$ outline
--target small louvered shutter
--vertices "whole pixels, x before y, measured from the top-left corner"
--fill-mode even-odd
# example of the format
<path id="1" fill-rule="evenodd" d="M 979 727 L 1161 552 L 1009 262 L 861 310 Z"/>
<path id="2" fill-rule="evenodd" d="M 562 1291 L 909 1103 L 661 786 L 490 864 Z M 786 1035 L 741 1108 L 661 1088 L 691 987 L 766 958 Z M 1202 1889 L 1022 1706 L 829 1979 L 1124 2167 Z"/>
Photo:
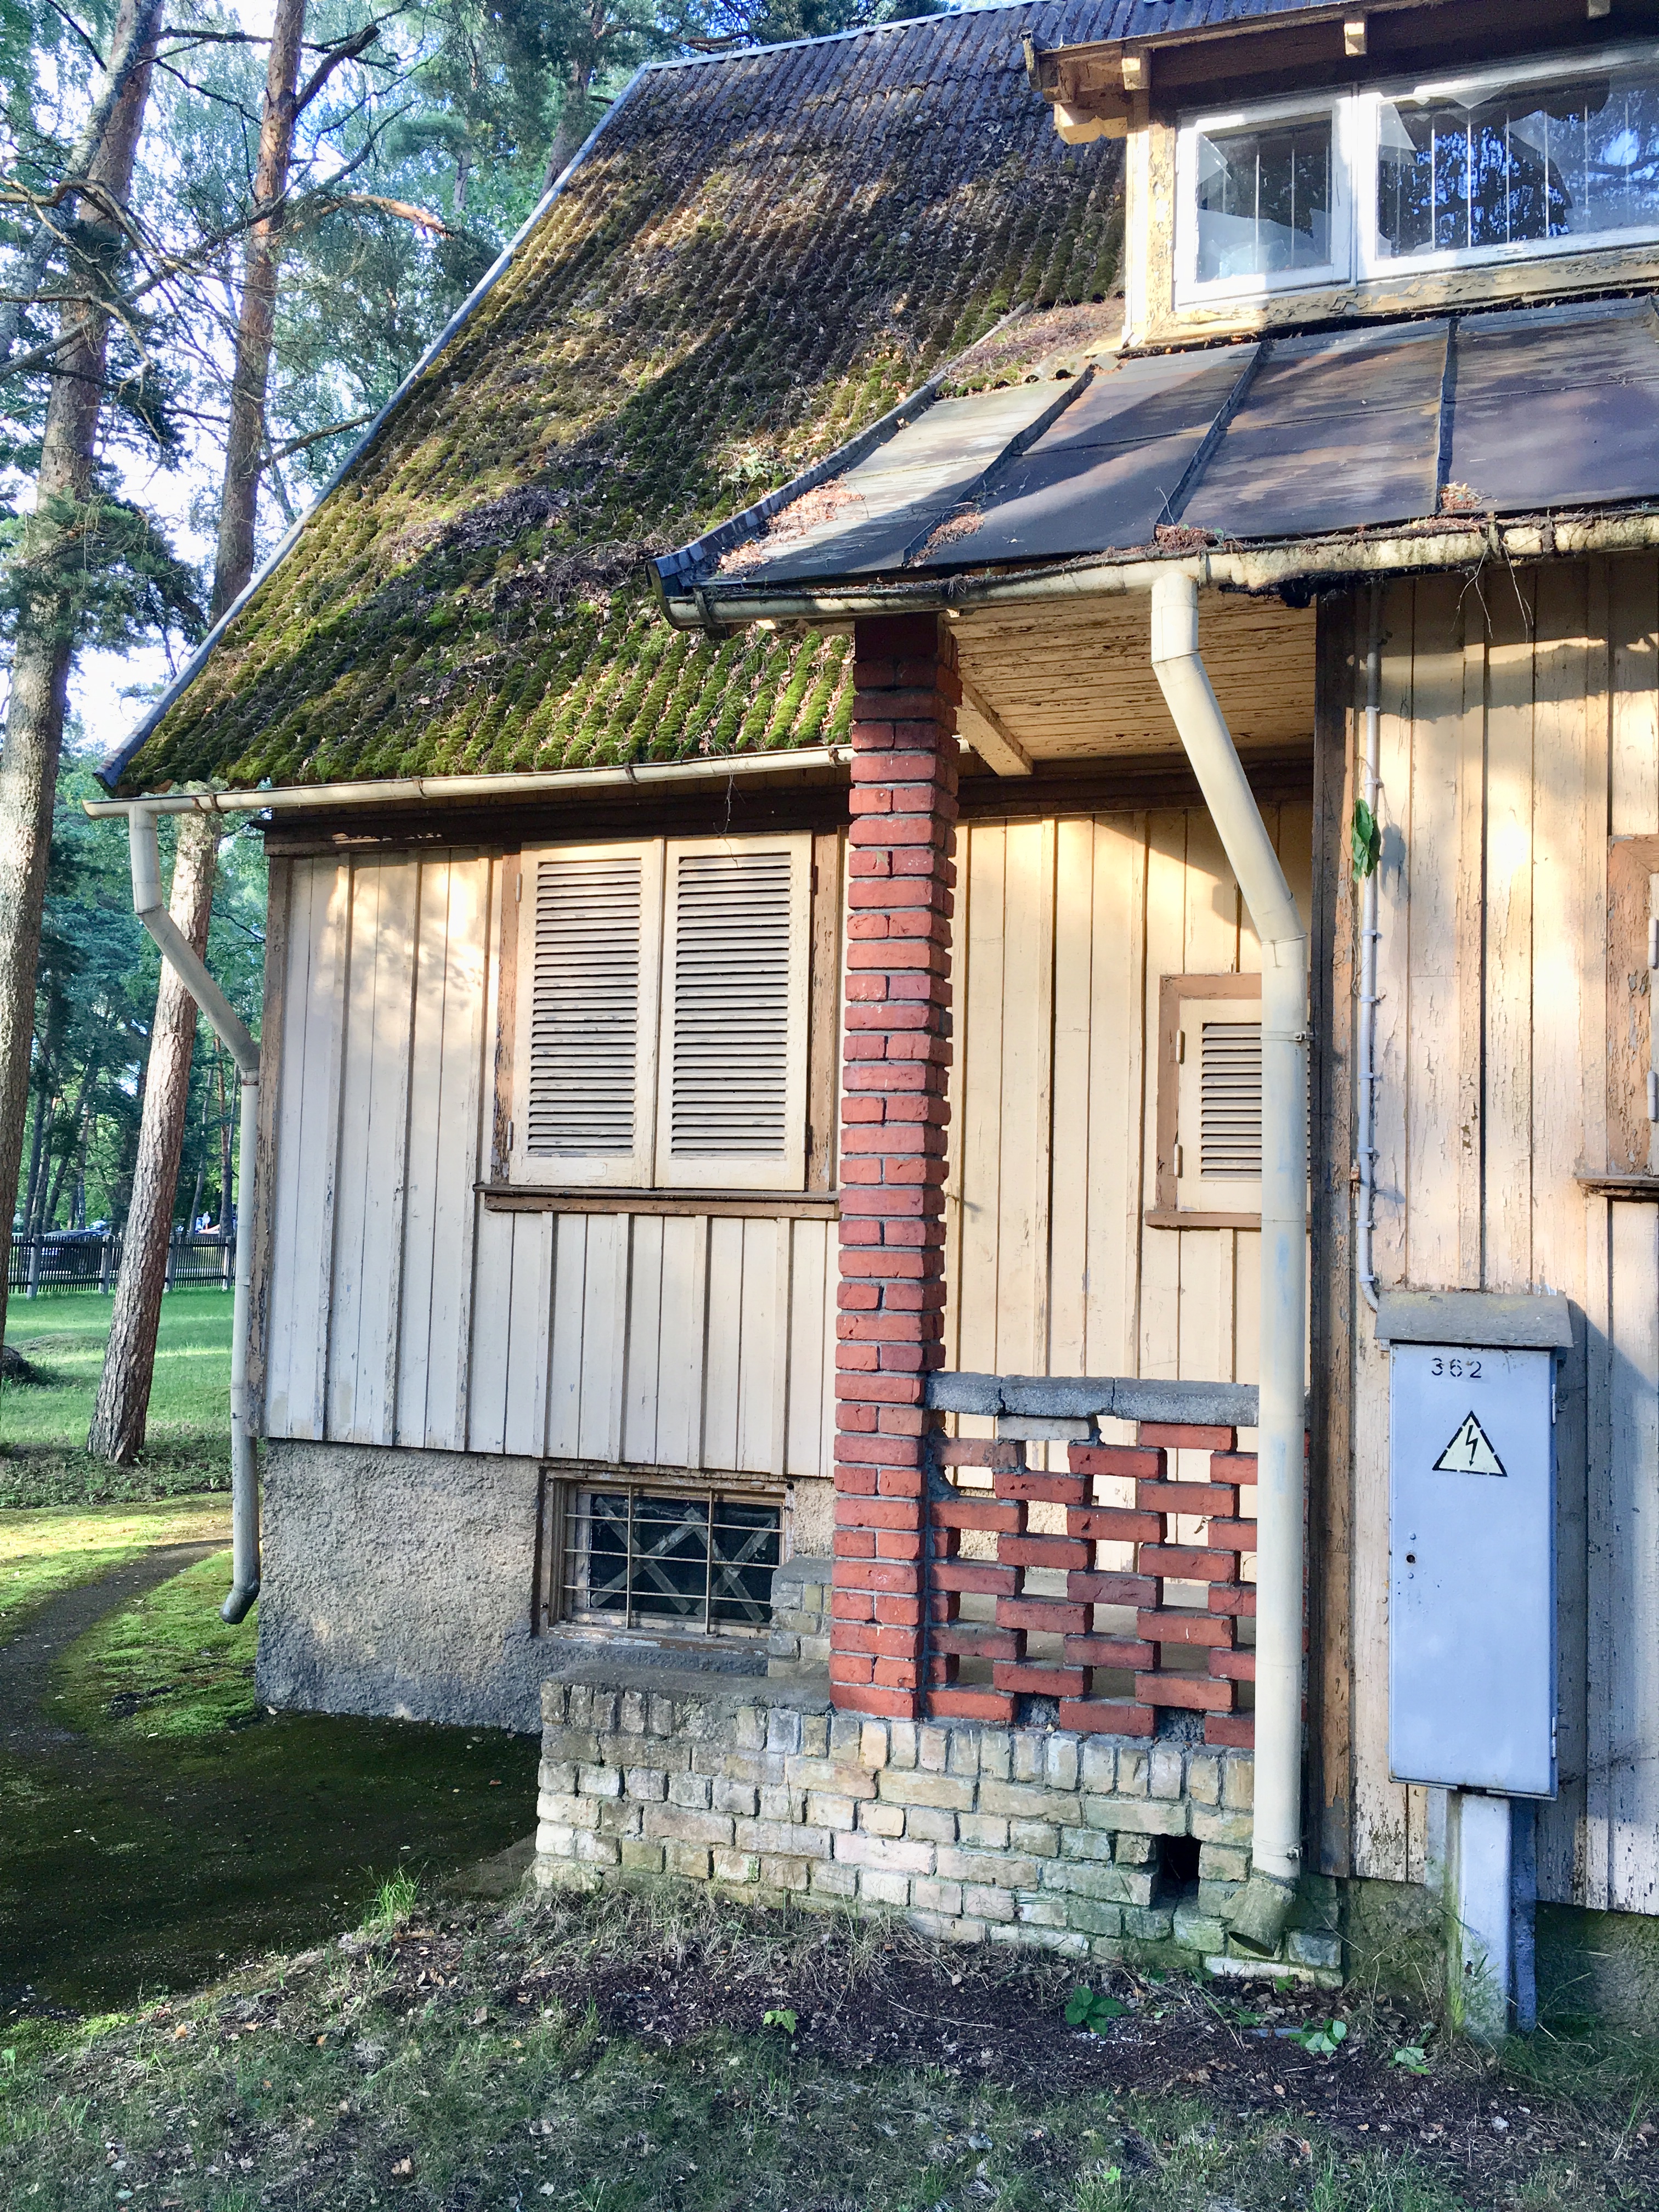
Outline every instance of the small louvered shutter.
<path id="1" fill-rule="evenodd" d="M 810 878 L 810 839 L 784 838 L 670 843 L 667 850 L 657 1168 L 658 1184 L 675 1188 L 799 1189 L 804 1180 Z"/>
<path id="2" fill-rule="evenodd" d="M 553 1183 L 639 1185 L 648 1181 L 652 1148 L 660 905 L 660 849 L 653 844 L 531 849 L 522 858 L 514 1157 L 520 1179 Z"/>
<path id="3" fill-rule="evenodd" d="M 1214 978 L 1226 995 L 1182 992 L 1174 1044 L 1176 1105 L 1174 1154 L 1176 1207 L 1182 1214 L 1247 1219 L 1260 1212 L 1261 1160 L 1261 1054 L 1259 985 L 1255 978 Z"/>
<path id="4" fill-rule="evenodd" d="M 1201 1023 L 1200 1055 L 1200 1175 L 1206 1182 L 1260 1182 L 1261 1170 L 1261 1031 L 1260 1021 L 1206 1019 Z"/>

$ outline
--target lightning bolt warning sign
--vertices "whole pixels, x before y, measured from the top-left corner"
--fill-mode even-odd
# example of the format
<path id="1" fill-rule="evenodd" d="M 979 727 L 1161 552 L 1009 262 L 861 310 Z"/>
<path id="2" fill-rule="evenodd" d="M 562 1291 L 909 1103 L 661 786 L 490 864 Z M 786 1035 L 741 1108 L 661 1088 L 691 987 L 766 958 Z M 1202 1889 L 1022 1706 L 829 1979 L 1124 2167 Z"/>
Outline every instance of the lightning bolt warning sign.
<path id="1" fill-rule="evenodd" d="M 1466 1473 L 1486 1476 L 1505 1477 L 1507 1472 L 1473 1411 L 1467 1416 L 1436 1462 L 1434 1471 Z"/>

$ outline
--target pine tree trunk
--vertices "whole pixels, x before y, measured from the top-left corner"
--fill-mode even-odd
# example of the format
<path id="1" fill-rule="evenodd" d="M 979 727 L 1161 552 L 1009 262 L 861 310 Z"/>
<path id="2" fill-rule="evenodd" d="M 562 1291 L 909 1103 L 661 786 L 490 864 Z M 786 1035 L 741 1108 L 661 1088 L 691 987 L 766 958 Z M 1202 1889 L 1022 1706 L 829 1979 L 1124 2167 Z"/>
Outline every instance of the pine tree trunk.
<path id="1" fill-rule="evenodd" d="M 19 611 L 3 756 L 0 757 L 0 1192 L 16 1192 L 27 1113 L 37 968 L 52 812 L 73 644 L 69 594 L 46 574 Z M 105 365 L 109 316 L 100 306 L 82 305 L 64 310 L 73 319 L 72 341 L 59 356 L 49 399 L 37 485 L 39 522 L 23 536 L 22 561 L 40 556 L 40 535 L 52 530 L 48 502 L 84 499 L 89 488 Z M 145 0 L 122 0 L 112 54 L 130 51 L 135 25 L 148 25 L 144 62 L 129 76 L 88 173 L 116 201 L 125 205 L 148 94 L 159 11 Z M 12 1212 L 0 1206 L 0 1340 L 3 1340 Z M 112 267 L 124 240 L 111 228 L 107 253 Z"/>
<path id="2" fill-rule="evenodd" d="M 240 594 L 252 573 L 258 500 L 264 446 L 264 408 L 273 338 L 278 276 L 276 250 L 281 210 L 254 223 L 248 235 L 245 282 L 240 309 L 211 613 L 216 621 Z M 295 128 L 296 88 L 307 0 L 278 0 L 272 30 L 254 191 L 255 204 L 265 206 L 280 200 L 286 191 Z"/>
<path id="3" fill-rule="evenodd" d="M 90 1454 L 129 1465 L 143 1444 L 182 1145 L 198 1008 L 172 969 L 164 964 L 151 1037 L 137 1158 L 109 1340 L 88 1444 Z M 217 827 L 214 817 L 193 813 L 181 817 L 168 912 L 198 954 L 205 949 L 216 856 Z"/>
<path id="4" fill-rule="evenodd" d="M 128 1464 L 143 1443 L 186 1116 L 196 1008 L 170 969 L 164 969 L 151 1050 L 115 1308 L 88 1448 L 91 1454 Z M 264 406 L 274 332 L 280 212 L 252 225 L 248 237 L 245 283 L 239 315 L 211 613 L 216 621 L 234 600 L 251 578 L 264 440 Z M 279 201 L 286 191 L 295 118 L 295 94 L 307 0 L 278 0 L 270 52 L 253 198 L 261 206 Z M 205 950 L 218 841 L 212 817 L 181 816 L 171 913 L 198 952 Z"/>

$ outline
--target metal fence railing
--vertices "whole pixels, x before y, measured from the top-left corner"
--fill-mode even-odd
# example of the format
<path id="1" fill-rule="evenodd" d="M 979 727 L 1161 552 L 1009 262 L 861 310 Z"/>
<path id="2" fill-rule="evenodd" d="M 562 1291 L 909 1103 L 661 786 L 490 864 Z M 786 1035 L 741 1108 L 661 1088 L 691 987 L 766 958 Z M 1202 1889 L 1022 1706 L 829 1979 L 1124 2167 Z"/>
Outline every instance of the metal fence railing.
<path id="1" fill-rule="evenodd" d="M 63 1291 L 112 1291 L 119 1272 L 124 1239 L 120 1231 L 85 1231 L 52 1232 L 31 1237 L 14 1237 L 11 1245 L 9 1278 L 9 1291 L 28 1297 Z M 234 1287 L 235 1236 L 231 1234 L 175 1235 L 168 1249 L 166 1287 L 218 1287 L 228 1291 Z"/>

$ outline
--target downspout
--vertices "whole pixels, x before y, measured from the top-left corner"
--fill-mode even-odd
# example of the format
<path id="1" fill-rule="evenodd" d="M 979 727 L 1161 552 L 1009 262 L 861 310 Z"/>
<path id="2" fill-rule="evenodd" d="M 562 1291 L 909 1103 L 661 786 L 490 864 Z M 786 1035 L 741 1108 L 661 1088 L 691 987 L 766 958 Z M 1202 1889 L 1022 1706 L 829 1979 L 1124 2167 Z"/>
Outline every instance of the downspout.
<path id="1" fill-rule="evenodd" d="M 1158 679 L 1260 939 L 1262 963 L 1262 1162 L 1255 1802 L 1251 1878 L 1232 1911 L 1232 1931 L 1252 1948 L 1272 1953 L 1283 1932 L 1302 1866 L 1301 1827 L 1307 1208 L 1308 945 L 1306 929 L 1249 787 L 1199 652 L 1196 580 L 1173 568 L 1157 579 L 1152 591 L 1152 661 Z"/>
<path id="2" fill-rule="evenodd" d="M 1376 1064 L 1376 1018 L 1379 927 L 1379 868 L 1373 865 L 1364 878 L 1361 902 L 1358 1055 L 1358 1121 L 1357 1159 L 1359 1188 L 1359 1206 L 1355 1251 L 1356 1274 L 1362 1296 L 1374 1312 L 1379 1304 L 1373 1257 L 1376 1201 L 1376 1103 L 1379 1077 Z M 1374 580 L 1370 588 L 1370 634 L 1366 665 L 1366 692 L 1361 781 L 1363 799 L 1375 823 L 1380 786 L 1378 778 L 1382 586 Z"/>
<path id="3" fill-rule="evenodd" d="M 259 1589 L 259 1512 L 257 1456 L 247 1386 L 247 1361 L 252 1296 L 252 1237 L 251 1205 L 258 1122 L 259 1048 L 200 958 L 172 919 L 162 898 L 155 814 L 149 807 L 132 805 L 127 812 L 135 913 L 236 1063 L 240 1080 L 240 1188 L 238 1218 L 231 1375 L 233 1586 L 220 1612 L 224 1621 L 240 1622 L 254 1603 Z"/>

